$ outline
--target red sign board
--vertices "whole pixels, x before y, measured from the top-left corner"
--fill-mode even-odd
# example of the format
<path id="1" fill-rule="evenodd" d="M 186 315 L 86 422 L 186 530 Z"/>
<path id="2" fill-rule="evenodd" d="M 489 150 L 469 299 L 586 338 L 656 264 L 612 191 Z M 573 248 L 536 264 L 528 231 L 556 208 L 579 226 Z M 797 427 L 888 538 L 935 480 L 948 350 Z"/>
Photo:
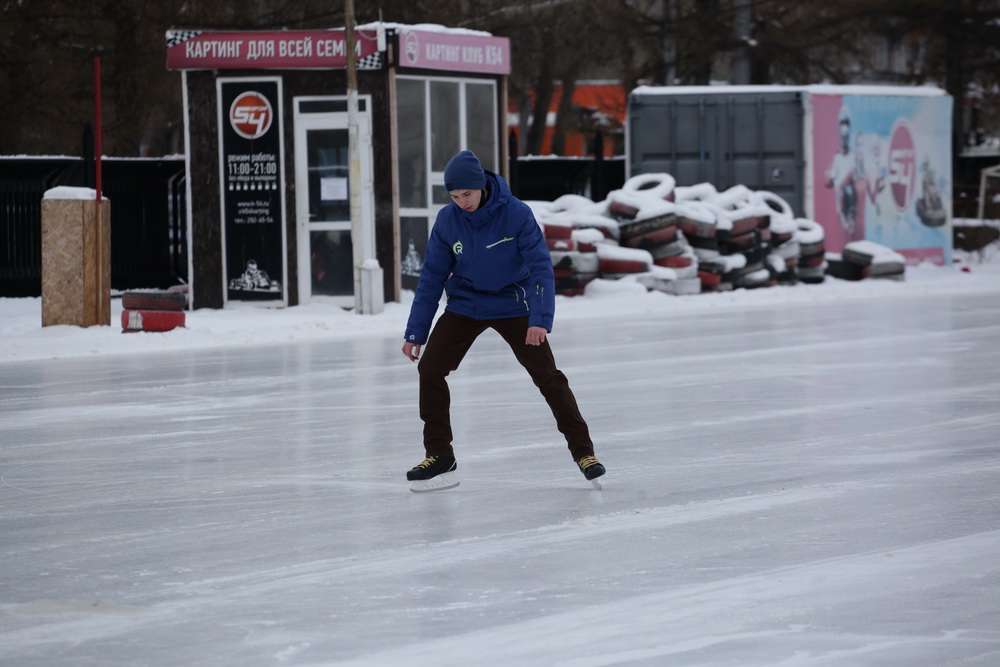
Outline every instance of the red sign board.
<path id="1" fill-rule="evenodd" d="M 889 146 L 889 156 L 888 179 L 894 205 L 897 211 L 904 213 L 908 210 L 914 197 L 916 183 L 917 165 L 915 145 L 909 125 L 906 119 L 900 118 L 894 124 L 891 134 Z"/>
<path id="2" fill-rule="evenodd" d="M 346 69 L 346 31 L 342 29 L 329 30 L 226 32 L 214 32 L 171 30 L 167 32 L 167 70 L 237 69 Z M 356 35 L 356 56 L 359 69 L 380 69 L 381 63 L 376 30 L 357 30 Z"/>
<path id="3" fill-rule="evenodd" d="M 399 33 L 400 48 L 399 65 L 406 67 L 493 74 L 509 74 L 511 70 L 509 39 L 471 32 L 429 31 L 400 28 Z"/>

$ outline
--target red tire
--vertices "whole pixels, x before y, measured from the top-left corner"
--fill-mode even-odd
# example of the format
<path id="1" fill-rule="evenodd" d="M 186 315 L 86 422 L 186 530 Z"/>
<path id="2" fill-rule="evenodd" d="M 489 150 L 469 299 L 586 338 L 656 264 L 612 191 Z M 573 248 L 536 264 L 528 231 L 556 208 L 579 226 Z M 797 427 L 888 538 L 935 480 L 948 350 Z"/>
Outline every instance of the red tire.
<path id="1" fill-rule="evenodd" d="M 573 228 L 572 226 L 564 225 L 543 224 L 543 234 L 546 239 L 571 239 Z"/>
<path id="2" fill-rule="evenodd" d="M 714 221 L 710 222 L 685 218 L 678 216 L 677 221 L 678 227 L 689 236 L 710 237 L 714 237 L 717 232 L 717 227 Z"/>
<path id="3" fill-rule="evenodd" d="M 799 258 L 798 265 L 801 268 L 817 268 L 822 266 L 825 261 L 825 253 L 820 252 L 810 255 L 803 255 Z"/>
<path id="4" fill-rule="evenodd" d="M 639 208 L 633 205 L 623 202 L 615 200 L 612 200 L 609 205 L 608 210 L 615 219 L 622 220 L 632 220 L 639 214 Z"/>
<path id="5" fill-rule="evenodd" d="M 641 273 L 649 270 L 649 263 L 639 260 L 633 260 L 610 258 L 602 258 L 600 261 L 600 272 L 604 274 L 622 274 Z"/>
<path id="6" fill-rule="evenodd" d="M 752 216 L 744 218 L 732 220 L 731 236 L 739 236 L 750 232 L 760 227 L 764 227 L 769 220 L 769 216 Z"/>
<path id="7" fill-rule="evenodd" d="M 671 268 L 685 268 L 690 266 L 693 264 L 694 258 L 689 255 L 678 255 L 676 256 L 666 257 L 653 260 L 655 265 Z"/>
<path id="8" fill-rule="evenodd" d="M 677 238 L 677 229 L 676 225 L 669 225 L 660 228 L 652 230 L 636 235 L 626 236 L 624 226 L 622 232 L 622 245 L 627 247 L 647 249 L 674 242 Z"/>
<path id="9" fill-rule="evenodd" d="M 184 311 L 150 310 L 123 310 L 121 320 L 123 332 L 143 331 L 154 332 L 163 332 L 172 330 L 178 327 L 184 327 L 186 319 Z"/>
<path id="10" fill-rule="evenodd" d="M 736 236 L 729 237 L 724 243 L 725 248 L 733 252 L 740 252 L 755 245 L 759 245 L 761 240 L 759 232 L 752 231 L 747 233 Z"/>
<path id="11" fill-rule="evenodd" d="M 703 287 L 714 287 L 720 285 L 722 281 L 722 274 L 699 272 L 698 277 L 700 280 Z"/>

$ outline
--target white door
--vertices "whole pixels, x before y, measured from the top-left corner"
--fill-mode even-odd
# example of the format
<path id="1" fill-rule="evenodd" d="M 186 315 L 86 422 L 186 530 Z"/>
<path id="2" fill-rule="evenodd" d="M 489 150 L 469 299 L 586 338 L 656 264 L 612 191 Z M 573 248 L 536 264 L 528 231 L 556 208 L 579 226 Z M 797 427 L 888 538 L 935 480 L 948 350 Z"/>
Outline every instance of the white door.
<path id="1" fill-rule="evenodd" d="M 299 303 L 325 300 L 345 308 L 353 308 L 355 304 L 354 244 L 362 244 L 362 240 L 352 238 L 350 196 L 349 127 L 345 98 L 304 98 L 296 100 L 294 120 L 295 126 L 295 168 Z M 361 207 L 363 220 L 362 229 L 373 230 L 372 168 L 370 118 L 366 111 L 359 114 L 359 150 L 361 165 Z"/>

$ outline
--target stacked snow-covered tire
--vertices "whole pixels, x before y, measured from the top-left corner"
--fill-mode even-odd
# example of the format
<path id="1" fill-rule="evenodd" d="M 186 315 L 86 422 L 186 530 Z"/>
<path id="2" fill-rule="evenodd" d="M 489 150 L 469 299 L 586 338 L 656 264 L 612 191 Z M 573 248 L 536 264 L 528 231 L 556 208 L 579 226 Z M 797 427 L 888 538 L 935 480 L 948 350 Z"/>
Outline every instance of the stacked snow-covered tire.
<path id="1" fill-rule="evenodd" d="M 556 293 L 579 296 L 596 279 L 630 281 L 667 294 L 689 294 L 802 283 L 822 283 L 827 275 L 854 280 L 869 277 L 902 278 L 906 260 L 899 254 L 870 242 L 848 243 L 842 255 L 827 253 L 824 228 L 816 221 L 795 216 L 790 205 L 777 194 L 738 185 L 721 192 L 709 183 L 678 187 L 670 174 L 645 174 L 629 178 L 620 190 L 613 191 L 601 203 L 576 195 L 565 195 L 552 202 L 529 202 L 544 231 L 556 273 Z"/>
<path id="2" fill-rule="evenodd" d="M 617 243 L 618 228 L 616 221 L 600 213 L 603 207 L 584 197 L 576 195 L 565 195 L 552 202 L 528 201 L 540 223 L 551 254 L 555 273 L 556 293 L 570 296 L 582 295 L 586 285 L 600 275 L 599 259 L 596 253 L 597 244 L 605 242 Z"/>
<path id="3" fill-rule="evenodd" d="M 186 285 L 165 290 L 125 292 L 122 297 L 123 309 L 121 319 L 123 333 L 138 332 L 165 332 L 180 327 L 184 327 L 186 323 L 185 310 L 187 303 Z"/>
<path id="4" fill-rule="evenodd" d="M 727 258 L 731 274 L 726 286 L 749 288 L 767 286 L 771 280 L 771 272 L 765 267 L 769 245 L 771 209 L 758 198 L 755 193 L 744 186 L 735 186 L 715 197 L 712 203 L 720 210 L 720 255 Z"/>
<path id="5" fill-rule="evenodd" d="M 698 293 L 700 289 L 696 256 L 681 230 L 675 198 L 675 180 L 668 174 L 645 174 L 628 179 L 621 190 L 610 193 L 608 200 L 608 211 L 619 223 L 619 244 L 625 248 L 640 251 L 632 254 L 633 262 L 646 261 L 646 266 L 633 265 L 636 281 L 650 289 L 677 295 Z M 606 257 L 612 253 L 608 249 L 601 249 Z M 618 254 L 614 261 L 629 257 Z"/>
<path id="6" fill-rule="evenodd" d="M 766 191 L 757 191 L 756 196 L 771 209 L 767 238 L 768 242 L 766 265 L 772 276 L 772 281 L 778 284 L 789 285 L 798 282 L 798 266 L 801 250 L 797 235 L 798 227 L 792 209 L 781 197 Z"/>
<path id="7" fill-rule="evenodd" d="M 817 222 L 803 218 L 795 219 L 796 229 L 795 238 L 799 245 L 800 253 L 797 268 L 799 280 L 806 283 L 814 284 L 824 282 L 826 269 L 825 233 L 821 225 Z"/>

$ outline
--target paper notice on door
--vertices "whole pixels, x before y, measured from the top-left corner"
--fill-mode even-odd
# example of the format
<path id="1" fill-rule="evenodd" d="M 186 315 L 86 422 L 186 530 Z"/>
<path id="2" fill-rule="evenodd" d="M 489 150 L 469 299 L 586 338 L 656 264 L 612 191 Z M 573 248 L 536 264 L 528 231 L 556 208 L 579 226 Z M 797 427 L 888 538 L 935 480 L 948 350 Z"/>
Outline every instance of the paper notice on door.
<path id="1" fill-rule="evenodd" d="M 341 177 L 327 177 L 320 180 L 321 200 L 326 201 L 343 201 L 348 199 L 348 179 Z"/>

